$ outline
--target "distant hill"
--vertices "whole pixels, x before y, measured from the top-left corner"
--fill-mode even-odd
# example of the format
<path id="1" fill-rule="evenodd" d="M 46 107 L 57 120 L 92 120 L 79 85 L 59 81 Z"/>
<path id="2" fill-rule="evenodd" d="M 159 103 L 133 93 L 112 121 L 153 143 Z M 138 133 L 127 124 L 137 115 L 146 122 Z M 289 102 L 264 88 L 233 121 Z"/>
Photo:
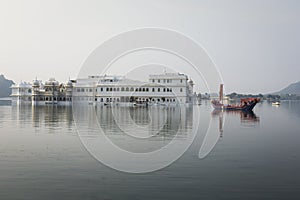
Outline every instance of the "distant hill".
<path id="1" fill-rule="evenodd" d="M 0 75 L 0 98 L 5 97 L 10 97 L 8 96 L 12 93 L 11 92 L 10 86 L 15 83 L 11 80 L 6 79 L 4 76 L 5 75 Z"/>
<path id="2" fill-rule="evenodd" d="M 292 84 L 291 84 L 285 88 L 275 93 L 276 94 L 293 94 L 300 95 L 300 81 Z"/>

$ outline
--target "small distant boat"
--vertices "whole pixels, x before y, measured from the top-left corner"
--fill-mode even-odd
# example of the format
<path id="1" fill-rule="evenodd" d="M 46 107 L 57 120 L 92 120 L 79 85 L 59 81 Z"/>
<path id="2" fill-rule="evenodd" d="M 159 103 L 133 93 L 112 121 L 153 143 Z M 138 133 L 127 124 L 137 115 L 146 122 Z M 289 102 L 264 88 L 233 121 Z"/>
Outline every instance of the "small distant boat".
<path id="1" fill-rule="evenodd" d="M 136 101 L 136 103 L 135 101 L 133 105 L 137 107 L 148 107 L 148 102 L 144 101 Z"/>
<path id="2" fill-rule="evenodd" d="M 275 101 L 277 102 L 272 102 L 272 105 L 280 105 L 280 101 Z"/>
<path id="3" fill-rule="evenodd" d="M 214 109 L 221 110 L 235 110 L 248 111 L 252 111 L 255 106 L 261 100 L 258 98 L 244 98 L 240 100 L 240 104 L 235 105 L 227 104 L 223 104 L 223 83 L 222 85 L 221 83 L 220 88 L 219 100 L 212 100 L 211 102 L 214 108 Z"/>

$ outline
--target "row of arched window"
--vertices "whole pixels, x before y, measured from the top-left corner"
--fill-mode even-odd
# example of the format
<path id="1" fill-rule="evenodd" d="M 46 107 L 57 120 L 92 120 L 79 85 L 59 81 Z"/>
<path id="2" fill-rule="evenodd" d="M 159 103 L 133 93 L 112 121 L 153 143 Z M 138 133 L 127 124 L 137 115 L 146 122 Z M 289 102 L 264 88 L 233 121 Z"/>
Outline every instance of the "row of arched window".
<path id="1" fill-rule="evenodd" d="M 72 97 L 35 97 L 34 95 L 33 100 L 34 101 L 72 101 Z"/>
<path id="2" fill-rule="evenodd" d="M 130 92 L 128 91 L 133 92 L 151 92 L 149 91 L 154 92 L 172 92 L 172 88 L 156 88 L 158 89 L 153 88 L 149 88 L 141 87 L 137 88 L 129 87 L 131 88 L 127 87 L 120 87 L 122 88 L 114 87 L 108 87 L 106 88 L 100 88 L 100 91 L 103 92 L 103 91 L 110 92 L 114 91 L 115 92 L 123 91 Z"/>
<path id="3" fill-rule="evenodd" d="M 133 97 L 105 97 L 107 98 L 101 97 L 97 97 L 93 100 L 96 102 L 134 102 L 135 100 L 135 98 Z M 174 98 L 167 98 L 163 97 L 161 98 L 139 98 L 139 100 L 150 102 L 167 102 L 171 103 L 172 102 L 176 102 L 176 99 Z M 92 98 L 90 97 L 74 97 L 79 101 L 92 101 Z"/>
<path id="4" fill-rule="evenodd" d="M 167 87 L 159 88 L 160 87 L 156 88 L 138 87 L 139 88 L 129 87 L 120 87 L 122 88 L 116 87 L 104 87 L 106 88 L 101 87 L 100 90 L 100 92 L 105 92 L 103 91 L 110 92 L 120 92 L 118 91 L 125 92 L 172 92 L 172 88 L 165 88 Z M 93 89 L 91 88 L 78 88 L 77 87 L 76 92 L 93 92 Z M 183 92 L 183 88 L 180 88 L 180 92 Z M 97 92 L 97 88 L 95 91 Z"/>

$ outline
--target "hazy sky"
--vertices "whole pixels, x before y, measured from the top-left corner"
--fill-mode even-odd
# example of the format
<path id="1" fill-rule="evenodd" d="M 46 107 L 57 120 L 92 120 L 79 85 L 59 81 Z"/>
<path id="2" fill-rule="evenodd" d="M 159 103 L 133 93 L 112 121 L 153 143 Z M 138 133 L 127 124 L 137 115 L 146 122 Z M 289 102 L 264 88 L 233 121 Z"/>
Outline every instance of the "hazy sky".
<path id="1" fill-rule="evenodd" d="M 293 82 L 300 81 L 300 1 L 266 1 L 244 1 L 180 0 L 135 0 L 109 0 L 105 1 L 97 0 L 53 0 L 49 1 L 27 0 L 0 0 L 0 73 L 17 82 L 21 80 L 31 81 L 36 77 L 45 80 L 50 77 L 54 77 L 61 81 L 66 81 L 69 77 L 76 78 L 81 65 L 91 52 L 103 42 L 116 34 L 136 28 L 149 27 L 158 27 L 176 30 L 192 38 L 204 47 L 219 69 L 221 73 L 228 92 L 234 91 L 247 93 L 272 92 L 282 88 Z"/>

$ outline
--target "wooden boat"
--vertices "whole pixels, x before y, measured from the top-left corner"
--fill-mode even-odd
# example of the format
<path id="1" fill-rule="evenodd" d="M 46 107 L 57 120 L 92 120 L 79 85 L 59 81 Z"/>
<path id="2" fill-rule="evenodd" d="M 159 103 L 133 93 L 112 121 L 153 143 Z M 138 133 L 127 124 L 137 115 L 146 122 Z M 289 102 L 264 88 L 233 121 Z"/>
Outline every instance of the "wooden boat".
<path id="1" fill-rule="evenodd" d="M 232 104 L 224 104 L 223 101 L 223 83 L 222 85 L 221 83 L 220 88 L 219 100 L 212 100 L 211 102 L 214 109 L 221 110 L 237 110 L 248 111 L 252 111 L 255 106 L 260 100 L 259 98 L 244 98 L 240 100 L 240 104 L 230 105 Z"/>

